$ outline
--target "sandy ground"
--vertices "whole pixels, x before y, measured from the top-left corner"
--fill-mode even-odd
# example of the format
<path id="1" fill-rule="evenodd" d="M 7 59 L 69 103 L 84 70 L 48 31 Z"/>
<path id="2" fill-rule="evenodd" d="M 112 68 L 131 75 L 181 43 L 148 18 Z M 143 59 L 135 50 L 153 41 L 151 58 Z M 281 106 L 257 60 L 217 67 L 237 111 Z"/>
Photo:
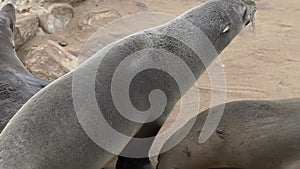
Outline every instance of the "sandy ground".
<path id="1" fill-rule="evenodd" d="M 255 38 L 249 29 L 245 29 L 226 49 L 220 56 L 222 64 L 226 66 L 224 67 L 226 78 L 227 87 L 219 90 L 227 91 L 227 96 L 226 101 L 242 100 L 249 99 L 272 99 L 300 97 L 300 50 L 299 46 L 300 42 L 300 24 L 299 20 L 300 12 L 300 1 L 296 0 L 258 0 L 258 10 L 256 18 L 256 33 Z M 96 1 L 89 0 L 75 6 L 76 11 L 75 18 L 66 30 L 54 36 L 47 36 L 46 38 L 52 39 L 58 42 L 67 39 L 69 44 L 66 49 L 75 55 L 78 55 L 81 47 L 91 35 L 97 29 L 115 19 L 112 18 L 97 24 L 97 27 L 80 30 L 78 27 L 78 22 L 85 12 L 91 10 L 101 7 L 108 7 L 116 10 L 123 16 L 134 13 L 146 11 L 154 11 L 177 15 L 203 2 L 200 0 L 147 0 L 143 1 L 149 6 L 147 10 L 138 7 L 130 1 L 124 0 L 116 0 Z M 199 81 L 199 89 L 201 97 L 201 110 L 209 108 L 211 99 L 211 89 L 208 75 L 204 74 Z M 19 51 L 19 56 L 24 56 L 24 52 L 46 40 L 38 37 L 23 47 Z M 167 124 L 170 125 L 175 119 L 179 108 L 177 105 Z"/>

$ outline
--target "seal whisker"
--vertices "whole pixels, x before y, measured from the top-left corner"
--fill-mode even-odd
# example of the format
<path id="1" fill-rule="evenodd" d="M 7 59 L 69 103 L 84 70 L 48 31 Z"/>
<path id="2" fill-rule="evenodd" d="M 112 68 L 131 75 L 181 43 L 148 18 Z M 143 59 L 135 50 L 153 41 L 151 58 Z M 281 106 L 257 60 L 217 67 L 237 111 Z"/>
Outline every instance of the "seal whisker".
<path id="1" fill-rule="evenodd" d="M 255 14 L 251 14 L 253 15 L 250 15 L 250 19 L 252 26 L 251 24 L 253 36 L 254 38 L 256 34 L 256 25 L 255 21 L 256 17 L 255 19 Z"/>

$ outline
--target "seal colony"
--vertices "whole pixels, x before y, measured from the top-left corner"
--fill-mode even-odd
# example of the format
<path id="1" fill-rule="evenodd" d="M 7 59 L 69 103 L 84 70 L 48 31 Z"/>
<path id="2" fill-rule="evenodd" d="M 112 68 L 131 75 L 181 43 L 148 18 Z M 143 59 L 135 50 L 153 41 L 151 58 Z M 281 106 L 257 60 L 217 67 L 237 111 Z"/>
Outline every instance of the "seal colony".
<path id="1" fill-rule="evenodd" d="M 178 100 L 192 86 L 195 81 L 187 80 L 179 86 L 172 76 L 160 70 L 167 66 L 176 67 L 178 73 L 183 70 L 180 65 L 168 63 L 156 69 L 143 70 L 144 67 L 149 61 L 160 64 L 164 59 L 158 51 L 166 51 L 174 55 L 188 66 L 196 80 L 207 69 L 202 61 L 203 58 L 208 66 L 242 29 L 251 22 L 255 4 L 249 4 L 242 0 L 213 0 L 191 10 L 163 25 L 139 32 L 118 41 L 104 48 L 73 71 L 53 82 L 34 96 L 21 108 L 4 129 L 0 136 L 0 169 L 19 169 L 23 168 L 38 169 L 97 169 L 102 167 L 117 155 L 121 154 L 123 149 L 129 152 L 145 148 L 141 154 L 147 154 L 152 142 L 145 147 L 132 146 L 128 140 L 122 141 L 117 140 L 117 144 L 111 144 L 117 153 L 112 154 L 96 144 L 96 140 L 92 140 L 86 132 L 85 126 L 79 121 L 78 116 L 92 114 L 94 110 L 90 104 L 93 99 L 82 94 L 80 90 L 88 90 L 95 85 L 92 89 L 95 93 L 96 103 L 107 123 L 117 131 L 131 138 L 142 138 L 155 136 Z M 147 123 L 134 122 L 120 114 L 114 103 L 113 97 L 111 92 L 114 74 L 125 59 L 126 63 L 124 73 L 142 70 L 132 80 L 129 87 L 129 97 L 132 104 L 137 110 L 146 111 L 152 108 L 152 101 L 157 101 L 148 99 L 153 90 L 158 89 L 163 92 L 167 101 L 162 113 L 158 118 Z M 130 168 L 141 159 L 119 157 L 118 168 Z M 147 54 L 132 58 L 128 57 L 145 49 L 156 49 L 147 51 Z M 137 168 L 150 167 L 146 157 L 140 164 Z M 86 118 L 88 124 L 95 125 L 97 117 Z M 196 53 L 188 45 L 204 49 L 201 53 Z M 74 92 L 83 97 L 75 105 Z M 103 140 L 111 139 L 103 135 L 95 134 Z M 75 84 L 81 84 L 83 88 L 76 88 Z M 149 118 L 158 112 L 147 114 Z M 205 44 L 213 48 L 206 48 L 201 44 Z M 203 42 L 206 38 L 210 43 Z M 96 68 L 96 73 L 90 71 Z M 180 87 L 185 88 L 182 92 Z M 137 114 L 130 115 L 139 116 Z"/>
<path id="2" fill-rule="evenodd" d="M 300 152 L 299 139 L 300 141 L 300 98 L 290 99 L 266 101 L 239 101 L 226 103 L 224 113 L 221 121 L 215 133 L 204 144 L 199 144 L 198 138 L 207 116 L 208 110 L 205 111 L 196 116 L 196 122 L 189 133 L 180 143 L 170 150 L 160 155 L 158 159 L 157 169 L 200 169 L 223 168 L 248 169 L 294 169 L 299 168 Z M 171 138 L 165 143 L 164 148 L 173 139 Z M 182 131 L 178 130 L 173 137 Z M 216 106 L 210 109 L 217 109 Z"/>
<path id="3" fill-rule="evenodd" d="M 39 90 L 47 84 L 47 82 L 42 81 L 31 76 L 31 75 L 26 69 L 18 58 L 14 48 L 13 39 L 13 34 L 15 23 L 15 10 L 13 4 L 5 4 L 0 11 L 0 62 L 0 133 L 8 122 L 27 100 L 35 94 Z"/>

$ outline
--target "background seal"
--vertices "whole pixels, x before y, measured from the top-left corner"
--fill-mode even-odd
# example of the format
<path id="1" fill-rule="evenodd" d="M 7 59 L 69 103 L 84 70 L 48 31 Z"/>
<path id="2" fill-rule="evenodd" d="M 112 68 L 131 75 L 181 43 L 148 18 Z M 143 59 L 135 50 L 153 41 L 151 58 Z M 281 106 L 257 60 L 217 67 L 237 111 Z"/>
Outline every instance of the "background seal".
<path id="1" fill-rule="evenodd" d="M 178 145 L 171 150 L 163 153 L 159 156 L 158 161 L 157 169 L 171 169 L 175 168 L 182 169 L 196 169 L 221 168 L 266 169 L 266 168 L 279 169 L 283 168 L 290 169 L 295 169 L 299 167 L 300 148 L 299 144 L 300 134 L 299 130 L 300 124 L 300 98 L 265 101 L 260 101 L 256 100 L 250 101 L 238 101 L 226 103 L 223 116 L 218 128 L 205 144 L 199 144 L 198 138 L 199 132 L 204 124 L 208 109 L 195 117 L 196 122 L 191 131 Z M 182 131 L 178 130 L 173 136 L 174 137 Z M 169 144 L 167 140 L 165 145 Z M 215 106 L 210 109 L 215 109 Z"/>
<path id="2" fill-rule="evenodd" d="M 9 121 L 13 116 L 29 98 L 31 98 L 35 93 L 48 84 L 47 82 L 34 78 L 27 70 L 18 58 L 14 48 L 13 37 L 13 33 L 15 25 L 15 9 L 13 5 L 9 3 L 3 5 L 0 11 L 0 69 L 0 133 Z"/>

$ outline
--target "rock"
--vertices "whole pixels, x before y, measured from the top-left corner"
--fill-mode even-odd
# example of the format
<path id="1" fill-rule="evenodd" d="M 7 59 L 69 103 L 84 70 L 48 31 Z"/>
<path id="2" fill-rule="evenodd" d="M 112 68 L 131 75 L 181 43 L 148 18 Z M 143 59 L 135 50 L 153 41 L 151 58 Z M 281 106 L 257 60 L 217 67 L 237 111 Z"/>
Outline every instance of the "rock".
<path id="1" fill-rule="evenodd" d="M 86 0 L 68 0 L 70 3 L 81 2 Z"/>
<path id="2" fill-rule="evenodd" d="M 145 0 L 134 0 L 134 1 L 136 5 L 137 6 L 145 10 L 149 9 L 148 8 L 148 7 L 144 1 Z"/>
<path id="3" fill-rule="evenodd" d="M 89 26 L 96 27 L 100 27 L 107 23 L 112 21 L 122 16 L 121 15 L 117 10 L 116 10 L 108 8 L 104 8 L 97 11 L 92 11 L 87 13 L 82 20 L 79 21 L 79 27 L 82 31 L 83 30 L 87 27 L 91 27 Z"/>
<path id="4" fill-rule="evenodd" d="M 34 76 L 47 81 L 52 81 L 67 73 L 72 70 L 76 66 L 77 62 L 77 58 L 66 51 L 59 45 L 53 41 L 49 40 L 46 43 L 46 44 L 38 46 L 38 47 L 31 50 L 25 58 L 25 65 Z"/>
<path id="5" fill-rule="evenodd" d="M 41 3 L 45 3 L 49 2 L 54 3 L 52 2 L 57 3 L 62 3 L 60 2 L 71 3 L 69 4 L 73 3 L 85 1 L 86 0 L 34 0 Z"/>
<path id="6" fill-rule="evenodd" d="M 64 41 L 60 41 L 59 44 L 60 46 L 64 47 L 68 46 L 68 42 Z"/>
<path id="7" fill-rule="evenodd" d="M 16 8 L 18 14 L 19 13 L 29 13 L 31 9 L 31 7 L 29 6 L 23 5 L 21 6 L 20 6 Z"/>
<path id="8" fill-rule="evenodd" d="M 14 36 L 16 49 L 17 49 L 30 39 L 36 35 L 36 33 L 38 30 L 39 21 L 38 16 L 37 14 L 25 14 L 27 15 L 22 15 L 17 18 L 16 26 L 15 27 Z"/>
<path id="9" fill-rule="evenodd" d="M 52 3 L 68 3 L 70 4 L 84 1 L 86 0 L 9 0 L 11 1 L 15 4 L 19 6 L 22 5 L 30 3 L 32 4 L 35 3 L 41 4 Z"/>
<path id="10" fill-rule="evenodd" d="M 41 37 L 45 37 L 45 34 L 42 28 L 39 27 L 37 32 L 37 36 L 38 35 Z"/>
<path id="11" fill-rule="evenodd" d="M 43 9 L 42 7 L 35 11 L 38 13 L 40 21 L 40 25 L 43 29 L 46 32 L 51 34 L 64 29 L 68 24 L 73 17 L 74 13 L 74 10 L 72 6 L 67 3 L 54 3 L 56 4 L 52 4 L 47 8 L 49 9 Z"/>
<path id="12" fill-rule="evenodd" d="M 10 2 L 16 5 L 16 6 L 20 6 L 25 5 L 31 2 L 33 0 L 1 0 L 2 2 L 6 2 L 4 1 L 9 2 Z"/>

